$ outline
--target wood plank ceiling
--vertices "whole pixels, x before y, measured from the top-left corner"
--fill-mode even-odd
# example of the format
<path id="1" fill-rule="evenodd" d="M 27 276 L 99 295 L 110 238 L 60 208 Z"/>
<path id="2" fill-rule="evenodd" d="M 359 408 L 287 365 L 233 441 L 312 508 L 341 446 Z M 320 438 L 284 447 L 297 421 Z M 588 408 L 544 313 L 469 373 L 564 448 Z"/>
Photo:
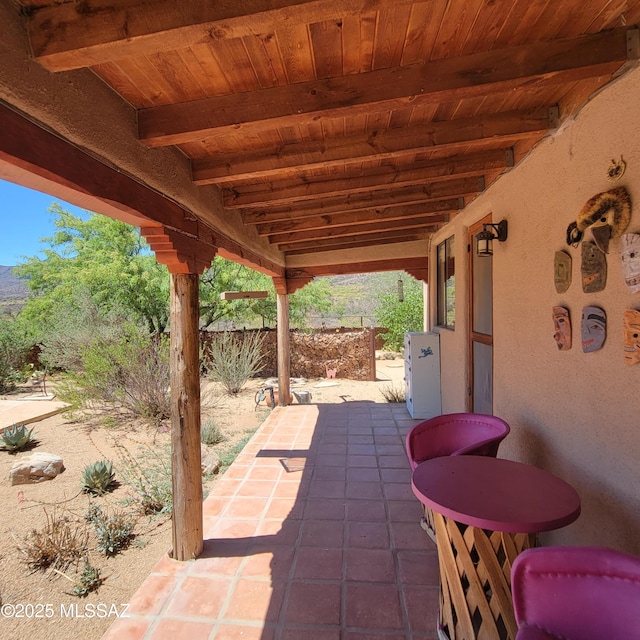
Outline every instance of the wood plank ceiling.
<path id="1" fill-rule="evenodd" d="M 87 66 L 137 110 L 139 139 L 151 148 L 175 145 L 190 159 L 195 184 L 220 186 L 225 209 L 240 211 L 242 220 L 283 253 L 283 263 L 298 255 L 296 263 L 323 263 L 321 252 L 378 247 L 383 260 L 386 246 L 424 240 L 519 160 L 543 137 L 578 110 L 587 98 L 637 59 L 640 2 L 634 0 L 433 0 L 422 2 L 399 0 L 222 0 L 210 1 L 88 0 L 64 2 L 21 2 L 34 58 L 51 71 L 62 73 Z"/>

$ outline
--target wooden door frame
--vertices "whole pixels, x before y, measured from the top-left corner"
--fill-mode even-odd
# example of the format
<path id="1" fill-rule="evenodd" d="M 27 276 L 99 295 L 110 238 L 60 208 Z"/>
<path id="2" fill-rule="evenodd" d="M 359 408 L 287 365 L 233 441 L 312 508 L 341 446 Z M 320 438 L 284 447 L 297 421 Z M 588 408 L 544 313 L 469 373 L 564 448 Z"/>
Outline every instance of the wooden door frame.
<path id="1" fill-rule="evenodd" d="M 491 335 L 483 334 L 474 332 L 473 312 L 474 310 L 473 255 L 474 245 L 473 240 L 474 236 L 482 230 L 483 225 L 493 222 L 491 213 L 469 227 L 467 234 L 467 243 L 469 259 L 468 264 L 468 339 L 469 371 L 467 395 L 467 406 L 469 411 L 474 411 L 474 357 L 473 342 L 479 342 L 493 347 L 493 312 L 492 315 L 492 322 Z M 493 292 L 493 270 L 491 286 Z"/>

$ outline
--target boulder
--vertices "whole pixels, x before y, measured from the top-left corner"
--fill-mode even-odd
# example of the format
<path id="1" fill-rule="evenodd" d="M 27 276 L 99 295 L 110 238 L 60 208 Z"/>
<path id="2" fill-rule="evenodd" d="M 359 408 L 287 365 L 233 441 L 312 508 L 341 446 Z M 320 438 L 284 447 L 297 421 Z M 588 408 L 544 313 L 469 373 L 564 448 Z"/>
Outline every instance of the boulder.
<path id="1" fill-rule="evenodd" d="M 201 466 L 203 475 L 212 475 L 218 472 L 221 465 L 221 460 L 217 453 L 209 449 L 206 445 L 201 445 Z"/>
<path id="2" fill-rule="evenodd" d="M 35 452 L 29 455 L 21 457 L 15 461 L 10 470 L 9 477 L 11 485 L 38 483 L 47 480 L 51 480 L 61 473 L 64 469 L 63 459 L 57 455 L 44 452 Z"/>

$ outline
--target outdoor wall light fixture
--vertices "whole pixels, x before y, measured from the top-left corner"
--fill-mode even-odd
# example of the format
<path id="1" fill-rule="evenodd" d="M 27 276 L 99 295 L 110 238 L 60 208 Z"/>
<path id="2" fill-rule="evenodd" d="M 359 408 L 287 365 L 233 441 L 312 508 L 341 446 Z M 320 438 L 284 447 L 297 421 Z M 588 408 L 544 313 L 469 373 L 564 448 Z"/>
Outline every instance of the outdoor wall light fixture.
<path id="1" fill-rule="evenodd" d="M 503 220 L 497 224 L 488 223 L 483 225 L 483 230 L 476 235 L 477 245 L 477 256 L 493 256 L 493 251 L 492 244 L 493 240 L 498 240 L 499 242 L 503 242 L 507 239 L 508 225 L 507 220 Z"/>

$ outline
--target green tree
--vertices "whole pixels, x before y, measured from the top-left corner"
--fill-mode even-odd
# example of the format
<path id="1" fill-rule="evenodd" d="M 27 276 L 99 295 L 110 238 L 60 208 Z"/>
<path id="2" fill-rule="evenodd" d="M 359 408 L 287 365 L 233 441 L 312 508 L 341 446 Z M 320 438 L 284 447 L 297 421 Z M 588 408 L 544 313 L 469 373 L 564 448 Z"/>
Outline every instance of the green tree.
<path id="1" fill-rule="evenodd" d="M 107 317 L 114 311 L 136 322 L 143 322 L 151 333 L 162 333 L 168 325 L 169 307 L 169 276 L 166 268 L 158 263 L 136 228 L 113 219 L 91 213 L 85 219 L 69 212 L 54 203 L 50 209 L 54 216 L 55 233 L 52 237 L 42 238 L 44 258 L 29 257 L 15 269 L 18 276 L 26 278 L 32 293 L 21 314 L 33 327 L 38 338 L 48 333 L 54 319 L 73 312 L 73 308 L 90 309 L 87 296 L 102 316 Z M 223 319 L 245 324 L 260 319 L 263 323 L 276 324 L 276 296 L 271 278 L 247 267 L 217 256 L 200 280 L 200 309 L 201 325 L 206 326 Z M 330 307 L 330 285 L 325 278 L 311 283 L 290 297 L 290 316 L 292 325 L 302 326 L 308 312 L 326 312 Z M 246 300 L 222 301 L 219 294 L 229 290 L 266 290 L 270 293 L 266 300 Z"/>
<path id="2" fill-rule="evenodd" d="M 331 288 L 329 280 L 325 278 L 315 279 L 289 296 L 289 318 L 291 326 L 302 328 L 307 325 L 307 316 L 312 313 L 326 313 L 332 308 L 331 295 Z M 268 298 L 256 301 L 251 310 L 256 316 L 262 319 L 263 325 L 272 326 L 276 325 L 277 311 L 277 304 L 275 291 L 272 285 Z"/>
<path id="3" fill-rule="evenodd" d="M 125 310 L 134 320 L 144 322 L 152 333 L 162 332 L 167 327 L 169 311 L 169 277 L 166 268 L 158 264 L 137 229 L 119 221 L 92 213 L 85 219 L 68 212 L 55 203 L 49 208 L 54 217 L 55 232 L 53 236 L 41 239 L 48 246 L 43 250 L 45 258 L 31 257 L 14 269 L 16 273 L 27 280 L 32 293 L 21 314 L 34 328 L 39 336 L 46 328 L 50 318 L 82 289 L 86 291 L 97 306 L 107 310 L 115 307 Z"/>
<path id="4" fill-rule="evenodd" d="M 241 264 L 236 263 L 216 255 L 211 267 L 204 272 L 200 279 L 200 316 L 201 324 L 205 327 L 220 320 L 225 319 L 238 322 L 247 321 L 256 315 L 252 308 L 256 300 L 221 300 L 220 293 L 227 291 L 240 291 L 265 290 L 274 289 L 270 278 Z"/>
<path id="5" fill-rule="evenodd" d="M 276 295 L 272 280 L 269 276 L 216 255 L 211 267 L 200 278 L 200 316 L 202 325 L 207 326 L 219 320 L 226 319 L 238 323 L 250 324 L 252 320 L 259 320 L 263 326 L 274 326 L 276 322 L 277 308 Z M 290 322 L 292 326 L 304 326 L 307 315 L 312 312 L 327 312 L 331 307 L 331 287 L 328 279 L 320 278 L 310 283 L 290 296 Z M 220 300 L 220 294 L 225 291 L 268 291 L 268 298 L 226 301 Z"/>
<path id="6" fill-rule="evenodd" d="M 397 289 L 379 294 L 379 305 L 376 310 L 376 321 L 379 327 L 387 327 L 388 331 L 385 335 L 385 344 L 387 348 L 398 351 L 402 350 L 405 332 L 423 331 L 423 295 L 421 283 L 412 278 L 404 278 L 404 299 L 400 302 Z"/>
<path id="7" fill-rule="evenodd" d="M 310 313 L 318 313 L 323 315 L 332 310 L 331 291 L 330 281 L 326 278 L 319 278 L 312 281 L 304 287 L 292 294 L 290 301 L 290 314 L 291 320 L 295 327 L 305 327 L 305 320 Z"/>

